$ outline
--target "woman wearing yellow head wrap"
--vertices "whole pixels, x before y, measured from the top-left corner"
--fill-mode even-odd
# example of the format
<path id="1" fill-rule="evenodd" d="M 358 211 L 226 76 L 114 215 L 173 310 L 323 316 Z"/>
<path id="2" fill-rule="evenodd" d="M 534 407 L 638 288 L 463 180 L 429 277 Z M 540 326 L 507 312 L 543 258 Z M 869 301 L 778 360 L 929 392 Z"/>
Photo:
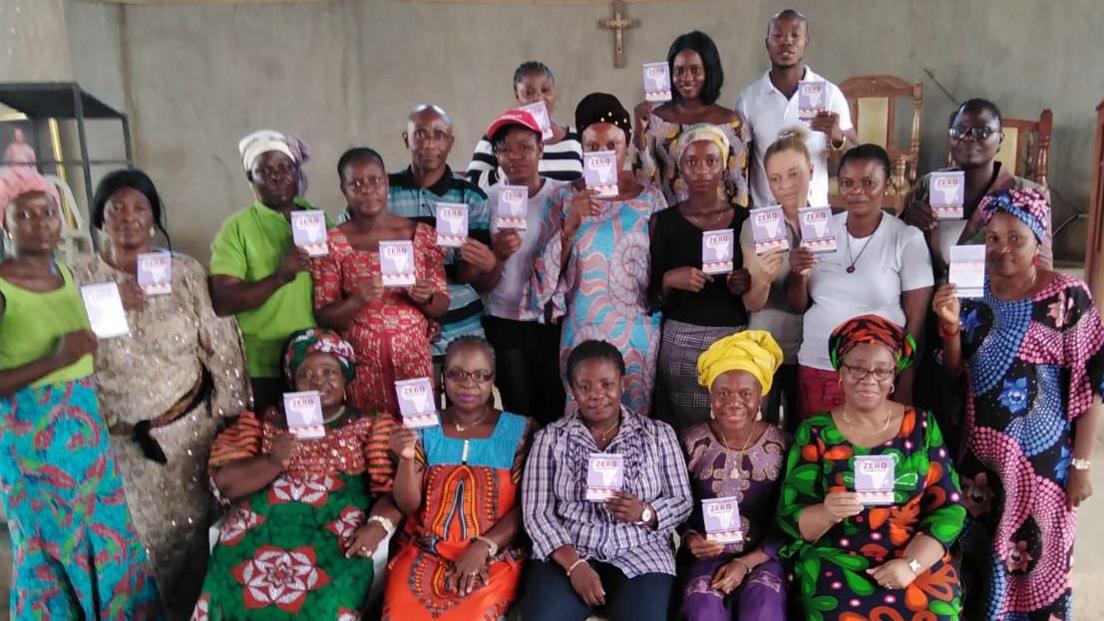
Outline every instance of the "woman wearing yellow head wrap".
<path id="1" fill-rule="evenodd" d="M 681 614 L 691 621 L 726 618 L 753 619 L 785 619 L 785 581 L 778 553 L 780 541 L 774 536 L 773 524 L 789 437 L 776 427 L 759 419 L 759 409 L 784 354 L 768 331 L 743 331 L 715 341 L 697 360 L 698 379 L 709 391 L 711 410 L 710 421 L 688 429 L 683 439 L 696 507 L 684 536 L 680 575 L 687 576 Z M 733 499 L 738 507 L 741 542 L 724 544 L 712 540 L 703 517 L 704 504 L 721 499 Z"/>

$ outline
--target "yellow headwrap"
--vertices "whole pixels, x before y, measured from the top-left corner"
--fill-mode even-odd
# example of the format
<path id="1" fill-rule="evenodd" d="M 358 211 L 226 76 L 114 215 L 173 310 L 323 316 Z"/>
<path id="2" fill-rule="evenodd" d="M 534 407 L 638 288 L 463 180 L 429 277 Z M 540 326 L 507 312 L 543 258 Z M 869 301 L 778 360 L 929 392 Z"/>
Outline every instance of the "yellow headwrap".
<path id="1" fill-rule="evenodd" d="M 783 351 L 769 332 L 760 330 L 746 330 L 718 340 L 699 356 L 697 364 L 699 384 L 708 389 L 719 376 L 728 371 L 737 370 L 748 372 L 758 379 L 764 396 L 770 391 L 774 375 L 783 360 Z"/>
<path id="2" fill-rule="evenodd" d="M 686 128 L 680 137 L 677 144 L 677 152 L 679 161 L 686 150 L 692 143 L 700 141 L 710 141 L 717 145 L 723 162 L 727 160 L 730 147 L 729 139 L 720 127 L 706 123 L 699 123 Z"/>

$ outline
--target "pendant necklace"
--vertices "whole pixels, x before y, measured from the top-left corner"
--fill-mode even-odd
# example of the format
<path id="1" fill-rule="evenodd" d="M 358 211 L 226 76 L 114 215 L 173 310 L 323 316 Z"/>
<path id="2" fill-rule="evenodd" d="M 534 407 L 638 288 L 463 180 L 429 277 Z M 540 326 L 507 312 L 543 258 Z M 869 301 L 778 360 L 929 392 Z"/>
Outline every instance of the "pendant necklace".
<path id="1" fill-rule="evenodd" d="M 740 450 L 733 465 L 731 473 L 731 478 L 736 479 L 740 479 L 740 472 L 739 468 L 742 463 L 745 452 L 753 436 L 755 436 L 754 421 L 743 446 Z M 731 452 L 727 438 L 724 433 L 718 429 L 721 437 L 723 447 L 727 456 L 731 457 Z"/>
<path id="2" fill-rule="evenodd" d="M 851 235 L 849 231 L 847 231 L 845 226 L 846 243 L 847 247 L 848 255 L 850 262 L 846 269 L 847 274 L 855 273 L 856 269 L 856 264 L 869 245 L 872 240 L 874 233 L 867 237 L 866 241 L 857 256 L 852 259 L 852 256 L 850 242 Z"/>

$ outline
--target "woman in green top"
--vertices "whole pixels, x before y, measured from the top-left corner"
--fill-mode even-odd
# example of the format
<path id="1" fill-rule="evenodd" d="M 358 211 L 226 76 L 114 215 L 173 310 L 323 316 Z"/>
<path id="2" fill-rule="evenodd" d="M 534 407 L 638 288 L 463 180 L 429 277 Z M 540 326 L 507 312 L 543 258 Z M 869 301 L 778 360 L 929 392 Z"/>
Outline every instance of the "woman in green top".
<path id="1" fill-rule="evenodd" d="M 4 227 L 10 232 L 16 254 L 0 263 L 0 448 L 0 497 L 8 520 L 14 556 L 10 618 L 148 619 L 161 617 L 157 588 L 126 507 L 122 484 L 97 405 L 92 375 L 92 355 L 97 347 L 69 269 L 52 259 L 62 231 L 57 188 L 29 167 L 13 167 L 0 178 L 0 201 Z"/>

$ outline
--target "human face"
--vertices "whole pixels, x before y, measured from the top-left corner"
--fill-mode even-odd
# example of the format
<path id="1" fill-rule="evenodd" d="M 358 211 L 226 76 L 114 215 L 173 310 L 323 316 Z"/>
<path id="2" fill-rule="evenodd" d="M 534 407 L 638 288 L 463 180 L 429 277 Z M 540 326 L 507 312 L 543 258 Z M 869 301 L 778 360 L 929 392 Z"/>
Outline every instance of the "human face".
<path id="1" fill-rule="evenodd" d="M 510 184 L 519 185 L 528 185 L 538 174 L 539 163 L 543 152 L 543 145 L 539 135 L 525 127 L 511 127 L 507 132 L 502 142 L 495 149 L 495 155 Z"/>
<path id="2" fill-rule="evenodd" d="M 839 190 L 845 197 L 847 212 L 851 215 L 858 217 L 869 215 L 875 213 L 881 208 L 887 187 L 887 180 L 885 171 L 880 162 L 873 160 L 850 159 L 840 169 L 838 175 L 838 182 Z"/>
<path id="3" fill-rule="evenodd" d="M 136 189 L 125 187 L 113 193 L 107 201 L 104 212 L 104 228 L 114 246 L 121 249 L 134 250 L 148 249 L 150 240 L 150 232 L 154 224 L 153 208 L 147 197 Z"/>
<path id="4" fill-rule="evenodd" d="M 371 218 L 387 211 L 388 201 L 388 179 L 386 173 L 377 161 L 363 159 L 350 161 L 343 169 L 341 177 L 341 191 L 354 216 Z"/>
<path id="5" fill-rule="evenodd" d="M 706 78 L 706 71 L 701 57 L 695 50 L 685 49 L 676 54 L 673 63 L 672 81 L 680 96 L 684 100 L 694 100 L 700 97 Z"/>
<path id="6" fill-rule="evenodd" d="M 687 186 L 690 193 L 698 195 L 711 194 L 716 195 L 717 188 L 721 183 L 725 169 L 723 156 L 717 144 L 709 140 L 699 140 L 690 144 L 680 159 L 679 167 L 680 173 Z"/>
<path id="7" fill-rule="evenodd" d="M 584 152 L 606 151 L 610 150 L 616 152 L 617 170 L 621 171 L 624 167 L 624 162 L 627 146 L 627 135 L 622 129 L 611 123 L 595 123 L 586 128 L 581 137 Z"/>
<path id="8" fill-rule="evenodd" d="M 249 179 L 260 200 L 264 205 L 274 208 L 284 207 L 292 203 L 298 192 L 298 167 L 293 160 L 283 153 L 275 151 L 269 151 L 257 158 L 249 175 Z"/>
<path id="9" fill-rule="evenodd" d="M 621 400 L 625 385 L 625 379 L 614 362 L 600 358 L 581 361 L 575 368 L 570 381 L 570 390 L 578 406 L 579 414 L 590 424 L 602 427 L 613 422 L 620 414 Z"/>
<path id="10" fill-rule="evenodd" d="M 439 171 L 445 167 L 454 141 L 452 126 L 442 115 L 432 108 L 426 108 L 412 114 L 403 135 L 404 142 L 411 154 L 412 164 L 421 171 L 431 173 Z"/>
<path id="11" fill-rule="evenodd" d="M 788 213 L 796 213 L 796 210 L 805 207 L 808 201 L 809 186 L 813 172 L 811 164 L 801 152 L 792 149 L 776 152 L 765 162 L 765 169 L 770 189 L 775 199 Z"/>
<path id="12" fill-rule="evenodd" d="M 60 239 L 62 225 L 60 211 L 53 198 L 42 192 L 28 192 L 18 197 L 5 210 L 5 227 L 10 233 L 14 246 L 21 254 L 38 255 L 50 253 L 55 249 Z"/>
<path id="13" fill-rule="evenodd" d="M 556 90 L 554 82 L 542 71 L 530 71 L 523 75 L 521 81 L 515 85 L 515 96 L 520 105 L 526 105 L 542 101 L 544 102 L 550 118 L 552 117 L 556 103 Z"/>
<path id="14" fill-rule="evenodd" d="M 770 25 L 766 42 L 766 47 L 773 65 L 780 68 L 788 68 L 802 64 L 808 41 L 806 21 L 795 16 L 776 20 Z"/>
<path id="15" fill-rule="evenodd" d="M 746 371 L 733 370 L 723 373 L 714 380 L 709 392 L 713 416 L 718 426 L 725 432 L 741 432 L 751 425 L 759 412 L 762 399 L 762 386 L 756 377 Z"/>
<path id="16" fill-rule="evenodd" d="M 336 358 L 330 354 L 321 352 L 315 352 L 308 355 L 296 370 L 293 379 L 297 391 L 318 391 L 322 407 L 326 409 L 332 409 L 340 406 L 344 403 L 346 382 L 345 377 L 340 364 Z"/>
<path id="17" fill-rule="evenodd" d="M 26 141 L 24 132 L 19 128 L 15 128 L 13 131 L 13 141 L 17 143 L 23 143 Z"/>
<path id="18" fill-rule="evenodd" d="M 952 157 L 957 166 L 964 168 L 975 168 L 988 165 L 996 156 L 1000 149 L 1003 137 L 999 120 L 988 110 L 983 110 L 979 113 L 964 111 L 957 116 L 951 126 L 950 134 L 955 130 L 973 130 L 977 128 L 987 127 L 993 132 L 987 138 L 979 140 L 971 133 L 960 138 L 948 137 Z"/>
<path id="19" fill-rule="evenodd" d="M 845 407 L 850 411 L 854 410 L 868 412 L 880 410 L 891 393 L 896 379 L 896 362 L 892 352 L 884 346 L 867 343 L 854 346 L 844 357 L 839 373 L 845 398 Z"/>
<path id="20" fill-rule="evenodd" d="M 483 349 L 473 345 L 454 349 L 453 354 L 447 359 L 444 374 L 445 391 L 451 403 L 461 410 L 477 410 L 486 406 L 491 400 L 494 381 L 494 368 L 491 360 Z"/>
<path id="21" fill-rule="evenodd" d="M 985 228 L 986 267 L 990 274 L 1005 277 L 1026 276 L 1032 267 L 1039 252 L 1039 243 L 1031 229 L 1018 219 L 1006 213 L 999 212 L 994 215 Z"/>

